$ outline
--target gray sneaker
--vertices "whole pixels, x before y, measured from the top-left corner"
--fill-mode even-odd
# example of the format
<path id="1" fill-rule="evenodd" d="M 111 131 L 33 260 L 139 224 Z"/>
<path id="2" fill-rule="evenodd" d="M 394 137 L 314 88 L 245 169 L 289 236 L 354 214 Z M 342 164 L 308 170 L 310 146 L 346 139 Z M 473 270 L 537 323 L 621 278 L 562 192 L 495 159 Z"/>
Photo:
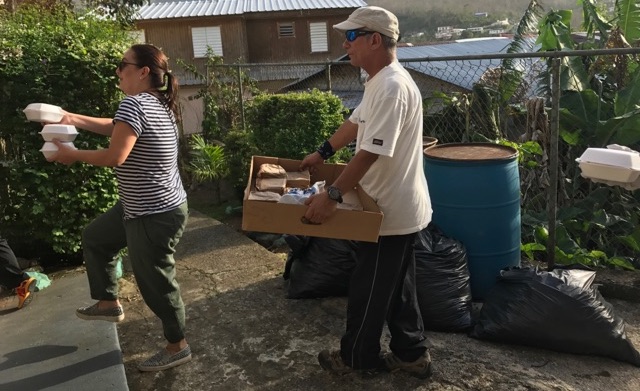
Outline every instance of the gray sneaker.
<path id="1" fill-rule="evenodd" d="M 344 360 L 342 359 L 340 350 L 328 351 L 330 350 L 323 350 L 318 355 L 318 360 L 321 367 L 325 370 L 338 375 L 345 375 L 353 373 L 357 374 L 364 378 L 372 378 L 378 375 L 381 368 L 367 369 L 354 369 L 345 364 Z"/>
<path id="2" fill-rule="evenodd" d="M 384 356 L 384 362 L 387 370 L 391 372 L 402 371 L 406 372 L 418 378 L 425 379 L 432 375 L 431 357 L 427 349 L 424 354 L 413 362 L 407 362 L 400 360 L 394 353 L 389 353 Z"/>
<path id="3" fill-rule="evenodd" d="M 143 362 L 137 367 L 141 371 L 159 371 L 175 367 L 188 362 L 192 359 L 191 351 L 189 345 L 188 345 L 180 351 L 174 354 L 172 354 L 165 349 L 163 349 L 150 358 Z"/>
<path id="4" fill-rule="evenodd" d="M 76 315 L 80 318 L 86 320 L 102 320 L 116 323 L 124 320 L 124 314 L 122 306 L 120 306 L 113 308 L 106 308 L 102 309 L 98 308 L 98 303 L 95 303 L 94 305 L 86 307 L 81 307 L 76 310 Z"/>
<path id="5" fill-rule="evenodd" d="M 341 356 L 340 350 L 328 351 L 330 350 L 322 350 L 318 355 L 318 361 L 322 368 L 326 370 L 339 375 L 343 375 L 354 372 L 353 368 L 350 367 L 345 364 Z"/>

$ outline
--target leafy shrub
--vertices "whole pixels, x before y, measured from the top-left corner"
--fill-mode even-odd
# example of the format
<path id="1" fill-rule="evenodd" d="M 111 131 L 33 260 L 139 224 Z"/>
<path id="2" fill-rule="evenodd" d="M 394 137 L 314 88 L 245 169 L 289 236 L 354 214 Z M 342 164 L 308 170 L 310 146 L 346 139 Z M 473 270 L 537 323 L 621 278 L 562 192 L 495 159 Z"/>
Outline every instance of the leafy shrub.
<path id="1" fill-rule="evenodd" d="M 331 136 L 344 120 L 346 110 L 338 97 L 330 93 L 314 90 L 310 92 L 257 96 L 247 110 L 247 124 L 253 136 L 253 141 L 261 155 L 295 159 L 301 159 L 316 149 L 323 142 Z"/>
<path id="2" fill-rule="evenodd" d="M 259 153 L 251 138 L 251 134 L 240 130 L 231 130 L 224 139 L 224 150 L 229 169 L 228 181 L 232 186 L 238 197 L 242 198 L 243 191 L 247 185 L 251 157 Z"/>
<path id="3" fill-rule="evenodd" d="M 19 256 L 39 258 L 44 262 L 63 260 L 79 261 L 81 230 L 90 220 L 113 204 L 117 197 L 115 178 L 111 169 L 78 164 L 68 167 L 47 162 L 39 151 L 43 141 L 38 132 L 42 129 L 40 124 L 27 121 L 22 111 L 29 103 L 42 102 L 58 105 L 75 112 L 102 117 L 112 116 L 122 96 L 116 85 L 115 66 L 131 43 L 130 38 L 116 23 L 97 19 L 88 14 L 80 18 L 64 7 L 54 7 L 49 10 L 23 5 L 14 14 L 0 13 L 0 86 L 0 201 L 1 231 Z M 107 145 L 108 139 L 82 131 L 74 143 L 80 149 L 93 149 Z"/>

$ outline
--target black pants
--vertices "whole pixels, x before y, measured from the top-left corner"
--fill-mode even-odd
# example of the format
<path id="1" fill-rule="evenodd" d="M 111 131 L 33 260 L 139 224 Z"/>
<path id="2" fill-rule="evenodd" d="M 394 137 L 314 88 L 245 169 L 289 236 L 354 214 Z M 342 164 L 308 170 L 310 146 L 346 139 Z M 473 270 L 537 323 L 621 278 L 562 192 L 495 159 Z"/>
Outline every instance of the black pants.
<path id="1" fill-rule="evenodd" d="M 14 289 L 19 286 L 21 282 L 25 279 L 25 275 L 20 268 L 15 255 L 5 239 L 0 238 L 0 285 L 1 285 L 10 290 Z"/>
<path id="2" fill-rule="evenodd" d="M 385 320 L 391 333 L 390 350 L 402 360 L 409 362 L 414 361 L 426 351 L 428 343 L 424 335 L 424 327 L 416 296 L 414 242 L 415 234 L 392 236 L 380 236 L 378 243 L 360 242 L 357 257 L 357 264 L 350 281 L 348 300 L 346 332 L 341 340 L 341 354 L 345 363 L 355 369 L 375 369 L 380 365 L 380 341 Z"/>

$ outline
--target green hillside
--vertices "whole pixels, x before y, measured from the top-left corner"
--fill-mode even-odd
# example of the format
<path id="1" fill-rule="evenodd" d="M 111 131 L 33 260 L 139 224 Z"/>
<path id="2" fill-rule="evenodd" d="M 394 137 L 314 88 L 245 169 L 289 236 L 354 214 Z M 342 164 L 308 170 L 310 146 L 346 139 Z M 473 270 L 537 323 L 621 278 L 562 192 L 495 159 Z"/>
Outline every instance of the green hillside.
<path id="1" fill-rule="evenodd" d="M 375 5 L 383 7 L 395 13 L 399 19 L 401 31 L 405 37 L 420 32 L 426 34 L 425 39 L 432 38 L 438 26 L 452 26 L 456 28 L 464 28 L 485 26 L 497 21 L 507 19 L 510 23 L 515 24 L 520 20 L 531 0 L 471 0 L 453 1 L 431 0 L 364 0 L 370 5 Z M 568 9 L 573 10 L 572 30 L 581 30 L 582 12 L 576 0 L 541 0 L 540 2 L 546 11 L 553 9 Z M 487 16 L 476 16 L 477 13 L 487 14 Z"/>

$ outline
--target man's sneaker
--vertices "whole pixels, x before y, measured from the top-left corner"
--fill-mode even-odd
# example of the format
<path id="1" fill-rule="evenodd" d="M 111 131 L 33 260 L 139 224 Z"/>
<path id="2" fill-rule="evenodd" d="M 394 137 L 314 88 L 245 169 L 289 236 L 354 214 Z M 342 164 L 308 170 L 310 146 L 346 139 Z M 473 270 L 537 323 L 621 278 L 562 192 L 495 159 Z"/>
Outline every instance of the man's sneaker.
<path id="1" fill-rule="evenodd" d="M 389 353 L 384 356 L 384 362 L 387 370 L 391 372 L 402 371 L 406 372 L 418 378 L 425 379 L 432 375 L 431 358 L 428 350 L 426 350 L 424 354 L 416 360 L 412 362 L 407 362 L 400 360 L 394 353 Z"/>
<path id="2" fill-rule="evenodd" d="M 22 281 L 19 286 L 15 290 L 17 295 L 19 299 L 19 302 L 17 308 L 20 309 L 29 304 L 31 301 L 36 288 L 36 278 L 29 278 Z"/>
<path id="3" fill-rule="evenodd" d="M 188 344 L 187 346 L 177 353 L 172 354 L 164 348 L 156 354 L 139 365 L 138 368 L 141 371 L 159 371 L 171 368 L 191 361 L 192 357 L 190 347 Z"/>
<path id="4" fill-rule="evenodd" d="M 338 375 L 345 375 L 351 373 L 355 373 L 364 378 L 370 378 L 374 377 L 380 373 L 380 368 L 370 369 L 354 369 L 345 364 L 342 358 L 339 350 L 332 351 L 324 350 L 318 354 L 318 360 L 322 368 Z"/>
<path id="5" fill-rule="evenodd" d="M 322 368 L 326 370 L 339 375 L 343 375 L 354 372 L 353 368 L 346 365 L 342 359 L 340 350 L 328 351 L 330 350 L 322 350 L 318 355 L 318 361 Z"/>
<path id="6" fill-rule="evenodd" d="M 86 320 L 102 320 L 116 323 L 124 320 L 124 314 L 122 306 L 118 306 L 113 308 L 99 308 L 97 302 L 91 306 L 78 308 L 76 311 L 76 315 L 80 318 Z"/>

